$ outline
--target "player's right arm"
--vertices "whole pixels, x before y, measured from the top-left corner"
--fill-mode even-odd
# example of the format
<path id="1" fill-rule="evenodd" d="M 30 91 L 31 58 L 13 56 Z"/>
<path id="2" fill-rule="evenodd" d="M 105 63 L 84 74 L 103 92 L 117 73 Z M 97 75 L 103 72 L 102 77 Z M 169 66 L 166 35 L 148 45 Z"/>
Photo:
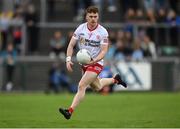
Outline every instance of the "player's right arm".
<path id="1" fill-rule="evenodd" d="M 81 29 L 83 25 L 80 25 L 75 31 L 70 41 L 68 46 L 66 56 L 67 54 L 66 61 L 66 66 L 68 71 L 71 72 L 73 71 L 72 67 L 73 63 L 72 64 L 71 58 L 73 54 L 73 50 L 79 38 L 79 33 L 80 33 L 82 29 Z"/>
<path id="2" fill-rule="evenodd" d="M 66 56 L 67 54 L 66 59 L 66 66 L 68 71 L 71 72 L 73 71 L 72 67 L 73 63 L 71 59 L 71 58 L 73 54 L 73 50 L 76 44 L 77 40 L 77 38 L 76 40 L 73 36 L 70 41 L 68 46 Z"/>

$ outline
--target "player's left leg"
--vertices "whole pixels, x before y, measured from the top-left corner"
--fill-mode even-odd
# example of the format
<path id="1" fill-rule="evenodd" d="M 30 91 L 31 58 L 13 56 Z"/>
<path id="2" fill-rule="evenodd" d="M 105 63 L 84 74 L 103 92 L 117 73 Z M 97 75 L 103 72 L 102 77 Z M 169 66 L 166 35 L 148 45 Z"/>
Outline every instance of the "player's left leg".
<path id="1" fill-rule="evenodd" d="M 104 86 L 107 86 L 113 84 L 120 84 L 124 87 L 126 88 L 127 86 L 125 82 L 123 81 L 122 80 L 119 74 L 117 74 L 112 78 L 105 78 L 99 79 L 101 78 L 96 78 L 95 81 L 93 81 L 90 85 L 93 89 L 97 91 L 101 90 Z"/>
<path id="2" fill-rule="evenodd" d="M 114 79 L 112 78 L 107 78 L 99 79 L 101 78 L 96 78 L 96 80 L 90 84 L 91 88 L 95 90 L 96 91 L 97 91 L 101 90 L 104 86 L 110 85 L 114 83 Z"/>

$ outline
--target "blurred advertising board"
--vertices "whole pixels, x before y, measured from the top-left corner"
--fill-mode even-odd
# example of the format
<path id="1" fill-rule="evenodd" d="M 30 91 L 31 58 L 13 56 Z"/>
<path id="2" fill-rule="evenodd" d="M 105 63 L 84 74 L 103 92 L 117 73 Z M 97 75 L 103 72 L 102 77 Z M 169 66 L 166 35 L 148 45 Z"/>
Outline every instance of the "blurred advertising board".
<path id="1" fill-rule="evenodd" d="M 151 63 L 147 62 L 120 62 L 122 61 L 118 62 L 114 65 L 112 65 L 112 69 L 113 73 L 120 73 L 122 77 L 123 80 L 127 83 L 128 87 L 127 89 L 126 89 L 119 85 L 114 86 L 114 91 L 125 90 L 135 90 L 139 91 L 144 90 L 151 90 L 152 86 L 152 68 Z"/>

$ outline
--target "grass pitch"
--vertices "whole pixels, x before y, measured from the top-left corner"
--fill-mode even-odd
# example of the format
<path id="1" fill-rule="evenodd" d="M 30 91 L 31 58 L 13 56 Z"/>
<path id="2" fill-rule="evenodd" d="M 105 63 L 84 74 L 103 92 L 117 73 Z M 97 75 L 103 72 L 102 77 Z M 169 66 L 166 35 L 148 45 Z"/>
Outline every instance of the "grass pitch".
<path id="1" fill-rule="evenodd" d="M 87 94 L 85 99 L 80 105 L 74 113 L 71 120 L 65 120 L 63 116 L 59 114 L 58 109 L 60 106 L 67 107 L 69 106 L 72 100 L 74 95 L 66 94 L 52 95 L 46 95 L 42 93 L 5 93 L 0 93 L 0 127 L 3 128 L 7 127 L 10 128 L 14 127 L 23 128 L 38 127 L 57 128 L 61 128 L 66 127 L 71 128 L 75 127 L 78 128 L 82 127 L 86 128 L 90 127 L 105 128 L 121 128 L 150 127 L 160 128 L 165 127 L 167 128 L 180 127 L 180 93 L 156 93 L 150 92 L 126 93 L 116 93 L 109 95 L 105 96 L 97 94 Z"/>

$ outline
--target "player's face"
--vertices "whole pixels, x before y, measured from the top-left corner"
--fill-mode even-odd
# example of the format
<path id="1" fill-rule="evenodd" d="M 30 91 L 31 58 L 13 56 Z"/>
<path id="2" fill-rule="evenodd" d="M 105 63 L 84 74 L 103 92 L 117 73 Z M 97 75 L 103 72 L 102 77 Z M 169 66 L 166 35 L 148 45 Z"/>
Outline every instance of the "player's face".
<path id="1" fill-rule="evenodd" d="M 86 18 L 86 19 L 88 23 L 88 24 L 95 25 L 98 23 L 99 16 L 98 13 L 87 13 Z"/>

